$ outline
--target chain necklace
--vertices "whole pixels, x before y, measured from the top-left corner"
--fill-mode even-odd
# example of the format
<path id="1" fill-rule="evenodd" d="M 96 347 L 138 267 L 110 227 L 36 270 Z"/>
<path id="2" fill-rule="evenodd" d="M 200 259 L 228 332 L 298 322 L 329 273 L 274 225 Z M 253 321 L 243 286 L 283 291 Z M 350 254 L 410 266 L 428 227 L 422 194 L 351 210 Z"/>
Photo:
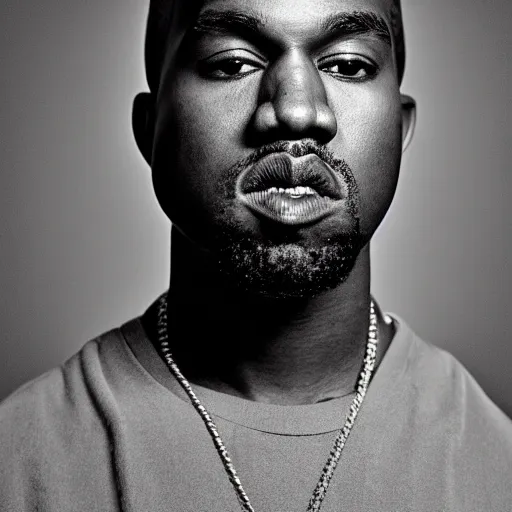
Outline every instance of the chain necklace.
<path id="1" fill-rule="evenodd" d="M 308 505 L 307 512 L 319 512 L 330 482 L 367 391 L 375 367 L 378 338 L 377 333 L 377 320 L 373 300 L 370 304 L 370 319 L 367 344 L 363 368 L 359 376 L 356 394 L 353 400 L 343 428 L 339 432 Z M 202 419 L 221 459 L 230 481 L 236 493 L 243 512 L 255 512 L 237 474 L 231 459 L 219 434 L 218 430 L 209 413 L 199 400 L 192 389 L 190 384 L 181 372 L 172 357 L 169 341 L 167 323 L 167 294 L 165 293 L 158 299 L 158 317 L 157 324 L 159 347 L 161 354 L 169 369 L 186 393 L 194 407 Z"/>

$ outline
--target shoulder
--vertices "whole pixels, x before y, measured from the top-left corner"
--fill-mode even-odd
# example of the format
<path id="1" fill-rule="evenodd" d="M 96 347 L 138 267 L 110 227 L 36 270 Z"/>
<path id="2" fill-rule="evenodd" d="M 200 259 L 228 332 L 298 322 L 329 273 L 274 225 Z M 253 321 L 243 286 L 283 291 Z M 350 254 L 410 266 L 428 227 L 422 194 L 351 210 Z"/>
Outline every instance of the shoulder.
<path id="1" fill-rule="evenodd" d="M 493 430 L 507 434 L 507 440 L 512 444 L 512 422 L 493 402 L 462 363 L 447 351 L 423 339 L 412 333 L 413 347 L 411 358 L 412 381 L 422 396 L 421 405 L 428 411 L 448 417 L 456 416 L 467 418 L 471 422 L 465 427 L 489 431 Z"/>
<path id="2" fill-rule="evenodd" d="M 89 342 L 76 354 L 59 367 L 51 370 L 24 385 L 5 399 L 0 405 L 0 509 L 8 504 L 9 510 L 26 510 L 21 504 L 31 499 L 34 494 L 48 496 L 54 491 L 59 492 L 55 486 L 62 485 L 77 474 L 73 467 L 90 464 L 99 468 L 109 466 L 102 460 L 107 456 L 109 440 L 104 415 L 98 403 L 97 388 L 102 388 L 100 381 L 106 381 L 104 370 L 111 344 L 117 343 L 118 330 L 114 330 Z M 102 392 L 108 394 L 108 386 L 103 386 Z M 38 489 L 31 489 L 31 481 Z M 70 484 L 71 489 L 77 486 Z"/>
<path id="3" fill-rule="evenodd" d="M 448 472 L 457 484 L 459 490 L 465 489 L 468 496 L 481 497 L 483 510 L 498 510 L 494 502 L 512 498 L 509 481 L 512 470 L 512 421 L 495 405 L 468 371 L 454 356 L 432 344 L 421 339 L 400 321 L 400 327 L 407 331 L 407 355 L 400 386 L 404 386 L 398 395 L 404 402 L 402 421 L 408 422 L 410 432 L 414 432 L 415 441 L 410 444 L 418 449 L 416 456 L 429 460 L 435 460 L 439 471 L 443 468 L 450 468 Z"/>
<path id="4" fill-rule="evenodd" d="M 101 366 L 102 351 L 117 338 L 118 329 L 114 329 L 86 343 L 82 349 L 61 365 L 24 384 L 0 403 L 0 432 L 5 432 L 8 426 L 24 421 L 18 425 L 18 429 L 28 422 L 36 421 L 44 423 L 54 421 L 56 414 L 62 417 L 66 412 L 83 406 L 83 401 L 89 394 L 87 387 L 88 381 L 88 373 Z"/>

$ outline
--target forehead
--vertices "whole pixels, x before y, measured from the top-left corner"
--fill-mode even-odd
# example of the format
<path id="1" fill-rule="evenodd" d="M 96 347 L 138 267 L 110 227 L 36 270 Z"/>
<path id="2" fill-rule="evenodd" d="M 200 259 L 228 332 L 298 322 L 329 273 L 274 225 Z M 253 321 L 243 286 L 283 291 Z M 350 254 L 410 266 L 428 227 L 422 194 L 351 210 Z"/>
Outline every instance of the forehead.
<path id="1" fill-rule="evenodd" d="M 316 25 L 321 26 L 321 22 L 327 17 L 338 13 L 358 11 L 368 11 L 377 14 L 383 19 L 391 30 L 391 8 L 394 0 L 203 0 L 200 12 L 212 10 L 225 11 L 230 10 L 248 14 L 262 20 L 264 26 L 282 27 L 284 29 L 295 27 L 299 30 Z"/>

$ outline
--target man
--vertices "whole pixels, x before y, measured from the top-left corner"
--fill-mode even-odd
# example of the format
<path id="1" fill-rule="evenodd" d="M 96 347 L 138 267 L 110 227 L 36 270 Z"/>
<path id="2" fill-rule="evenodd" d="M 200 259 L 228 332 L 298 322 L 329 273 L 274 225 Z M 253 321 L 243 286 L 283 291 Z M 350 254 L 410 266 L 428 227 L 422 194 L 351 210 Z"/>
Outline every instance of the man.
<path id="1" fill-rule="evenodd" d="M 291 510 L 430 511 L 502 511 L 511 509 L 512 425 L 452 356 L 418 339 L 401 319 L 383 314 L 370 296 L 369 242 L 393 200 L 402 153 L 413 134 L 416 104 L 398 90 L 405 65 L 400 6 L 391 0 L 207 0 L 202 3 L 155 0 L 150 5 L 146 53 L 150 93 L 135 98 L 133 121 L 138 146 L 152 168 L 156 197 L 173 224 L 170 291 L 139 318 L 89 343 L 67 363 L 14 393 L 0 408 L 0 510 L 87 511 L 287 511 Z"/>

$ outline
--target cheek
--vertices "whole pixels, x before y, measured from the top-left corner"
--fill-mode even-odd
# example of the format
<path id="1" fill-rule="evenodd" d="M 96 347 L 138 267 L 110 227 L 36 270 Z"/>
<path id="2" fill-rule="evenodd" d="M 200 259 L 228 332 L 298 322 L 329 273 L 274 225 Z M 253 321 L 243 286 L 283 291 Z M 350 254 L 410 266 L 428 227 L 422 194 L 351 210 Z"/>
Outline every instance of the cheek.
<path id="1" fill-rule="evenodd" d="M 246 155 L 243 147 L 244 133 L 252 113 L 250 92 L 235 97 L 237 101 L 233 101 L 233 90 L 228 96 L 218 88 L 212 87 L 210 83 L 207 88 L 197 84 L 197 79 L 192 85 L 185 75 L 174 82 L 172 90 L 162 97 L 158 109 L 159 114 L 155 137 L 156 142 L 153 157 L 153 173 L 155 188 L 159 201 L 171 220 L 185 232 L 196 230 L 198 225 L 202 225 L 207 229 L 214 215 L 222 206 L 219 200 L 218 188 L 219 176 Z"/>
<path id="2" fill-rule="evenodd" d="M 390 205 L 396 188 L 402 154 L 401 135 L 401 107 L 400 96 L 389 91 L 372 91 L 365 94 L 358 93 L 357 97 L 346 96 L 335 107 L 338 114 L 338 132 L 334 142 L 335 146 L 334 151 L 348 162 L 353 171 L 359 190 L 361 226 L 363 232 L 371 235 L 379 225 Z"/>
<path id="3" fill-rule="evenodd" d="M 211 83 L 202 85 L 196 79 L 192 84 L 186 75 L 176 82 L 174 90 L 167 100 L 162 110 L 162 129 L 158 138 L 167 139 L 172 146 L 172 151 L 167 154 L 180 179 L 189 183 L 197 192 L 214 184 L 219 173 L 228 168 L 242 157 L 244 134 L 252 113 L 252 107 L 256 91 L 237 91 L 236 86 L 230 88 L 212 87 Z"/>
<path id="4" fill-rule="evenodd" d="M 170 106 L 169 122 L 175 125 L 183 155 L 194 155 L 196 163 L 207 162 L 208 167 L 220 167 L 224 164 L 240 157 L 240 149 L 243 143 L 244 135 L 254 109 L 257 92 L 256 88 L 244 86 L 243 82 L 235 82 L 229 87 L 213 84 L 209 81 L 188 80 L 186 75 L 177 82 L 173 100 Z"/>

